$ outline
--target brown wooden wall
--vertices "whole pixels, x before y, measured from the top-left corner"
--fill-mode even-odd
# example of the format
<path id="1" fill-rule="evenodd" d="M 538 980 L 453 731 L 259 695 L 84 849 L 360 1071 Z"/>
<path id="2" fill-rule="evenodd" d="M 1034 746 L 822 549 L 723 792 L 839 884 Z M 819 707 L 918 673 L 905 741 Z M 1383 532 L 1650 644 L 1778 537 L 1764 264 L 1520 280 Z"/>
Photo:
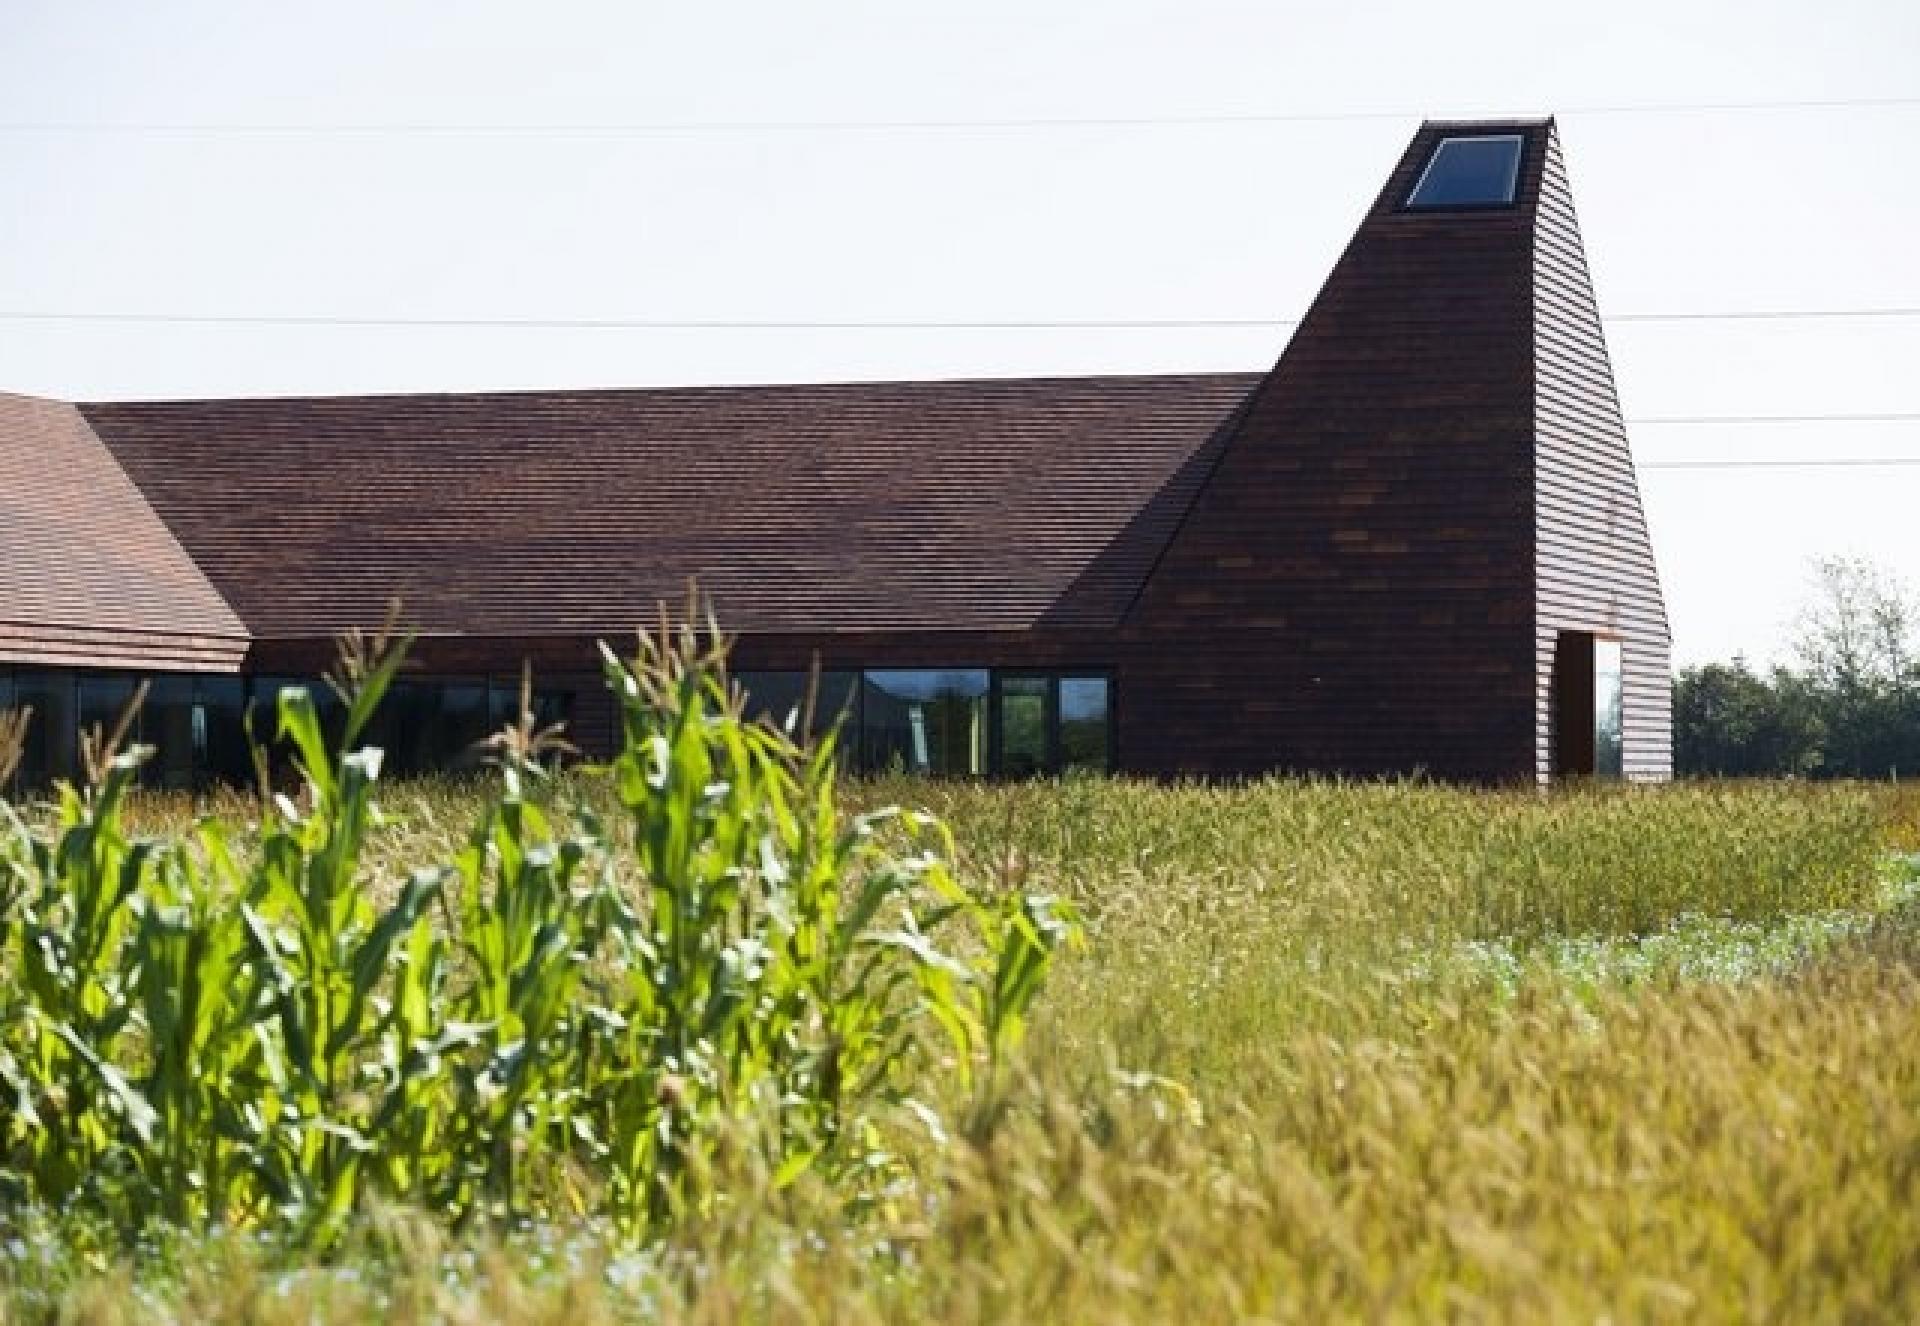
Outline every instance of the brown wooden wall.
<path id="1" fill-rule="evenodd" d="M 1540 175 L 1542 127 L 1530 124 L 1517 207 L 1499 211 L 1410 213 L 1400 204 L 1445 126 L 1429 126 L 1416 137 L 1204 484 L 1128 619 L 1120 682 L 1119 761 L 1150 773 L 1252 774 L 1276 769 L 1366 775 L 1416 772 L 1495 783 L 1533 777 L 1532 506 L 1532 194 Z"/>
<path id="2" fill-rule="evenodd" d="M 1583 631 L 1621 639 L 1623 662 L 1623 762 L 1626 776 L 1642 781 L 1671 777 L 1670 640 L 1662 594 L 1557 133 L 1548 133 L 1534 247 L 1534 333 L 1536 362 L 1536 536 L 1535 697 L 1536 770 L 1543 780 L 1551 773 L 1552 688 L 1556 642 L 1560 631 Z"/>

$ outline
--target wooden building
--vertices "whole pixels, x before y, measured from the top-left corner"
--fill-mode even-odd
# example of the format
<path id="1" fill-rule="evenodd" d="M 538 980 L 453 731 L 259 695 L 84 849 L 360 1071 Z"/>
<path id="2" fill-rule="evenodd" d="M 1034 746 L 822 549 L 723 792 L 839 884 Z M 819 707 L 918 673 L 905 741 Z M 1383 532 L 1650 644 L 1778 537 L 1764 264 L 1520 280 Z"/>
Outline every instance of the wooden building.
<path id="1" fill-rule="evenodd" d="M 283 682 L 317 676 L 344 627 L 377 625 L 396 597 L 419 636 L 416 671 L 392 702 L 381 739 L 401 770 L 458 762 L 505 713 L 524 660 L 590 751 L 610 739 L 610 707 L 597 682 L 595 641 L 620 641 L 696 578 L 736 643 L 735 665 L 756 705 L 783 710 L 815 664 L 864 766 L 1006 776 L 1086 766 L 1150 775 L 1243 776 L 1279 771 L 1512 782 L 1585 774 L 1659 780 L 1670 773 L 1668 629 L 1556 131 L 1550 120 L 1423 124 L 1271 373 L 654 390 L 89 404 L 0 396 L 0 703 L 35 706 L 34 778 L 70 772 L 74 730 L 115 710 L 140 675 L 156 679 L 142 723 L 162 782 L 189 783 L 245 770 L 239 715 Z"/>

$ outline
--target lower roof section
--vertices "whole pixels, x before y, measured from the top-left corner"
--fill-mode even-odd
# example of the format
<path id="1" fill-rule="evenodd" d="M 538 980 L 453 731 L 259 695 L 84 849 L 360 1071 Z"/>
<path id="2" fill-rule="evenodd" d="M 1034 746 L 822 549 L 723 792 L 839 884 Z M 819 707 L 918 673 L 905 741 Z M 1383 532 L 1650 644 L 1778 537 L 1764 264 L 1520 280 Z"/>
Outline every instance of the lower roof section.
<path id="1" fill-rule="evenodd" d="M 1114 626 L 1126 612 L 1259 375 L 1237 374 L 81 405 L 80 414 L 248 631 L 264 641 L 324 638 L 349 625 L 378 625 L 398 597 L 405 622 L 429 634 L 512 637 L 621 636 L 699 586 L 728 632 L 995 631 Z"/>
<path id="2" fill-rule="evenodd" d="M 239 668 L 248 644 L 246 629 L 72 405 L 0 394 L 0 598 L 0 661 L 51 665 L 228 671 Z"/>

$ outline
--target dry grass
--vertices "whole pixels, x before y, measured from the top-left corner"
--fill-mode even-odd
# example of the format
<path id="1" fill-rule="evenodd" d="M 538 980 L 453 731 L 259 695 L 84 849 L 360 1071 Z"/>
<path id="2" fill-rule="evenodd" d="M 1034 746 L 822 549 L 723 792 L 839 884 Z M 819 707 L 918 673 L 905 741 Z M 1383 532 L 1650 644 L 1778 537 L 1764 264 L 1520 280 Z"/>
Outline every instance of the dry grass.
<path id="1" fill-rule="evenodd" d="M 1881 788 L 1754 785 L 1562 796 L 1274 783 L 1229 790 L 1075 782 L 1014 787 L 866 785 L 860 799 L 928 801 L 953 822 L 970 876 L 1066 891 L 1086 910 L 1092 943 L 1057 972 L 1028 1045 L 1026 1082 L 968 1138 L 917 1146 L 918 1190 L 852 1225 L 831 1196 L 738 1175 L 733 1200 L 687 1230 L 673 1249 L 618 1253 L 593 1229 L 522 1231 L 486 1248 L 450 1239 L 430 1220 L 397 1217 L 339 1267 L 299 1266 L 247 1241 L 189 1240 L 132 1255 L 68 1226 L 22 1220 L 0 1254 L 10 1288 L 6 1319 L 253 1321 L 943 1320 L 1920 1320 L 1920 909 L 1884 854 L 1914 846 L 1915 797 Z M 460 835 L 471 816 L 462 792 L 426 784 L 397 793 L 382 872 Z M 151 822 L 178 820 L 177 802 L 145 807 Z"/>

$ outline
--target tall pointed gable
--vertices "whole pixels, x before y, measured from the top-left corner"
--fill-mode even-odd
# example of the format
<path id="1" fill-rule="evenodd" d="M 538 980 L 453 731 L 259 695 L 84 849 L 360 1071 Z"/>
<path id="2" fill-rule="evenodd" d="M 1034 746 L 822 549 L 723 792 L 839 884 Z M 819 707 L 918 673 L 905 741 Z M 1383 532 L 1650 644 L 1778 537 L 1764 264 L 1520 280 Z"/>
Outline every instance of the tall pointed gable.
<path id="1" fill-rule="evenodd" d="M 1536 644 L 1537 776 L 1547 779 L 1553 771 L 1553 678 L 1565 632 L 1619 640 L 1623 665 L 1623 771 L 1629 779 L 1663 779 L 1671 775 L 1670 641 L 1666 611 L 1557 131 L 1548 126 L 1534 240 L 1534 333 L 1536 368 L 1535 524 L 1537 581 Z"/>
<path id="2" fill-rule="evenodd" d="M 1366 774 L 1425 770 L 1443 776 L 1504 782 L 1533 770 L 1533 221 L 1549 129 L 1543 121 L 1423 124 L 1228 442 L 1136 603 L 1128 624 L 1142 641 L 1183 640 L 1184 649 L 1144 648 L 1128 706 L 1154 706 L 1163 719 L 1121 755 L 1130 765 L 1179 773 L 1198 757 L 1252 774 L 1275 768 Z M 1505 194 L 1489 202 L 1485 181 L 1511 165 Z M 1439 158 L 1447 140 L 1466 140 L 1465 155 Z"/>

